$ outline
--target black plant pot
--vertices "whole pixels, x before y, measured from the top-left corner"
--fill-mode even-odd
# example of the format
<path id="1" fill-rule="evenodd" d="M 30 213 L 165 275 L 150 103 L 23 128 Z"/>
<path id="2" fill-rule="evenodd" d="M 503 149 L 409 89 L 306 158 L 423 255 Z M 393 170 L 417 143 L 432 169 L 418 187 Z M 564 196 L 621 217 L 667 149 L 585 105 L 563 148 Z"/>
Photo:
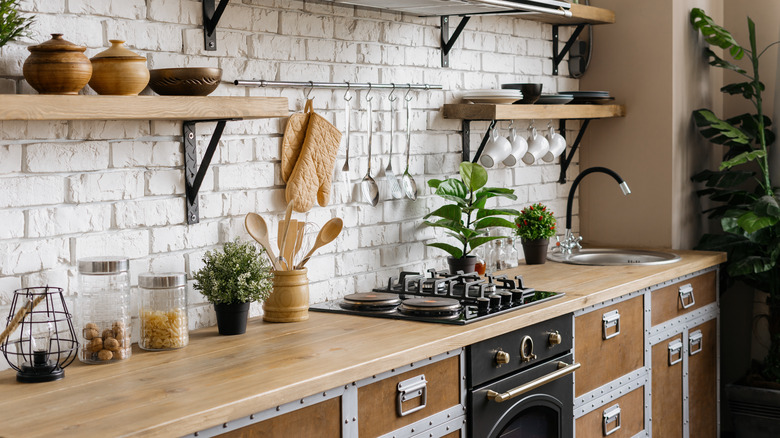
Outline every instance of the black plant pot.
<path id="1" fill-rule="evenodd" d="M 777 437 L 780 429 L 780 390 L 733 384 L 728 384 L 726 388 L 729 406 L 734 425 L 736 438 L 762 438 Z"/>
<path id="2" fill-rule="evenodd" d="M 250 302 L 245 303 L 221 304 L 214 304 L 217 320 L 218 330 L 220 335 L 235 335 L 244 334 L 246 330 Z"/>
<path id="3" fill-rule="evenodd" d="M 549 245 L 549 238 L 542 238 L 544 239 L 528 240 L 522 239 L 522 245 L 525 256 L 526 264 L 530 265 L 533 264 L 545 264 Z"/>
<path id="4" fill-rule="evenodd" d="M 458 270 L 467 273 L 476 272 L 475 266 L 477 262 L 477 256 L 470 255 L 458 259 L 448 255 L 447 259 L 449 266 L 450 274 L 456 274 Z"/>

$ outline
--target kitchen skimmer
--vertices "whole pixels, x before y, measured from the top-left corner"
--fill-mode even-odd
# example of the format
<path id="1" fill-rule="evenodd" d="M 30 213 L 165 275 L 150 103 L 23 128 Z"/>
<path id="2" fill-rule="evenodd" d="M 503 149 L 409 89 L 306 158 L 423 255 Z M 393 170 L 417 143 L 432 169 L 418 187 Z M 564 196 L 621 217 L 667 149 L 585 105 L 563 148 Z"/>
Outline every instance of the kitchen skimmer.
<path id="1" fill-rule="evenodd" d="M 395 120 L 396 116 L 395 111 L 395 101 L 398 99 L 392 94 L 396 91 L 394 87 L 388 98 L 390 102 L 390 148 L 387 167 L 385 169 L 385 173 L 391 194 L 393 199 L 402 199 L 404 196 L 397 177 L 392 168 L 392 160 L 395 131 Z"/>

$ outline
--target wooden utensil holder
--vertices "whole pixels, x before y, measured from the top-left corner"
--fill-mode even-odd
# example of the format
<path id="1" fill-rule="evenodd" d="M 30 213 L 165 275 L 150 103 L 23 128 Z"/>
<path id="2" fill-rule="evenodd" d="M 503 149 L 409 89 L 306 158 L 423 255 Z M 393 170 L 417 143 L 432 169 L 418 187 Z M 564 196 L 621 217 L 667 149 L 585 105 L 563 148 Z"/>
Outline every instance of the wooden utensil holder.
<path id="1" fill-rule="evenodd" d="M 274 271 L 273 286 L 273 291 L 269 297 L 263 304 L 264 315 L 263 320 L 271 322 L 294 322 L 308 320 L 309 291 L 307 274 L 308 270 L 304 268 L 298 270 Z"/>

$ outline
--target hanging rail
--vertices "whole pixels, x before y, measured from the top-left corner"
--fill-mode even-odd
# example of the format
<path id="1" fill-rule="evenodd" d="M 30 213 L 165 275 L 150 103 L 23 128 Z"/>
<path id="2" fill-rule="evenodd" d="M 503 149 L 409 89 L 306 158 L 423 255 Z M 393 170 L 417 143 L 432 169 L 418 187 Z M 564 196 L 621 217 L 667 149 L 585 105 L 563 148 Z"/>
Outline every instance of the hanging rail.
<path id="1" fill-rule="evenodd" d="M 234 85 L 246 86 L 269 87 L 287 87 L 310 88 L 353 89 L 404 89 L 427 90 L 439 90 L 443 89 L 443 85 L 425 84 L 393 83 L 381 84 L 383 83 L 356 83 L 344 82 L 340 83 L 328 82 L 318 82 L 308 81 L 304 82 L 284 81 L 248 80 L 235 80 Z"/>

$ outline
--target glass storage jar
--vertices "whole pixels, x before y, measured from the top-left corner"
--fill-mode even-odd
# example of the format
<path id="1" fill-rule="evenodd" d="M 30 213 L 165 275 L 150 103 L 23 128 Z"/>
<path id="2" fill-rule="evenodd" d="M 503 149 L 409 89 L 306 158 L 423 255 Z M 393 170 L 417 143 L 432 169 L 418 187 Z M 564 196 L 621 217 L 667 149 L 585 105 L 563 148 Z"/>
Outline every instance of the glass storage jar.
<path id="1" fill-rule="evenodd" d="M 128 269 L 129 263 L 128 259 L 119 257 L 95 257 L 78 260 L 78 307 L 80 340 L 79 359 L 86 364 L 102 364 L 115 362 L 127 359 L 131 356 L 131 309 Z"/>
<path id="2" fill-rule="evenodd" d="M 186 273 L 172 273 L 156 274 L 148 273 L 139 275 L 138 280 L 140 291 L 139 311 L 140 325 L 140 332 L 139 347 L 145 350 L 168 350 L 182 348 L 188 344 L 188 329 L 186 287 Z"/>

